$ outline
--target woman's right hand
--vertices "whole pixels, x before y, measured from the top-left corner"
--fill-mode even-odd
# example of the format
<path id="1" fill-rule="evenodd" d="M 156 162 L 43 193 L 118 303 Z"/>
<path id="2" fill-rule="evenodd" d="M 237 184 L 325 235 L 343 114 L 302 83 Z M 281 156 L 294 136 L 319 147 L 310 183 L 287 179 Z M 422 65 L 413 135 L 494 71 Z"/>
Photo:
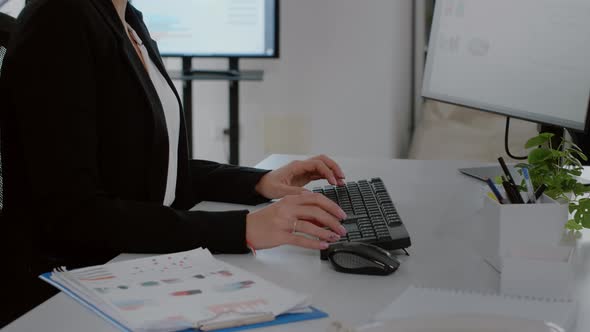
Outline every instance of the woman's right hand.
<path id="1" fill-rule="evenodd" d="M 255 249 L 265 249 L 287 244 L 313 249 L 326 249 L 329 242 L 335 242 L 346 234 L 346 230 L 339 222 L 347 217 L 343 210 L 335 203 L 321 194 L 304 192 L 298 195 L 287 196 L 281 200 L 257 211 L 248 213 L 246 223 L 246 241 Z"/>

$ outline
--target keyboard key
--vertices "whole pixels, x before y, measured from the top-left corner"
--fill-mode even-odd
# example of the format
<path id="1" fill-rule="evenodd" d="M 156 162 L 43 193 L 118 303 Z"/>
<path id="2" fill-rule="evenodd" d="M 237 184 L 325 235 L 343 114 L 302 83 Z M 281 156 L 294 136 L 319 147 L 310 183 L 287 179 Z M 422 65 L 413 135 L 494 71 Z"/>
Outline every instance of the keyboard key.
<path id="1" fill-rule="evenodd" d="M 390 234 L 393 239 L 400 239 L 407 238 L 410 236 L 405 228 L 406 227 L 401 226 L 399 227 L 393 227 L 389 229 Z"/>
<path id="2" fill-rule="evenodd" d="M 372 227 L 369 225 L 363 225 L 358 227 L 361 231 L 363 233 L 373 233 L 374 231 L 373 232 L 373 227 Z"/>
<path id="3" fill-rule="evenodd" d="M 368 215 L 364 214 L 360 214 L 356 215 L 350 215 L 346 218 L 349 219 L 356 219 L 354 220 L 364 219 L 368 218 Z"/>
<path id="4" fill-rule="evenodd" d="M 354 232 L 358 232 L 359 231 L 358 227 L 356 223 L 347 223 L 342 225 L 346 228 L 347 232 L 349 235 Z"/>
<path id="5" fill-rule="evenodd" d="M 352 237 L 360 236 L 361 234 L 360 229 L 359 231 L 357 227 L 356 229 L 352 230 L 352 228 L 350 232 L 348 232 L 348 234 L 351 238 Z"/>
<path id="6" fill-rule="evenodd" d="M 355 215 L 358 214 L 366 214 L 366 209 L 365 211 L 364 206 L 353 206 L 353 210 Z"/>
<path id="7" fill-rule="evenodd" d="M 359 219 L 357 223 L 361 226 L 366 226 L 372 228 L 373 228 L 373 224 L 368 220 L 370 219 L 361 218 L 363 219 Z"/>
<path id="8" fill-rule="evenodd" d="M 362 231 L 361 234 L 363 239 L 365 239 L 371 237 L 375 237 L 376 235 L 376 233 L 375 232 L 371 230 L 372 231 Z"/>

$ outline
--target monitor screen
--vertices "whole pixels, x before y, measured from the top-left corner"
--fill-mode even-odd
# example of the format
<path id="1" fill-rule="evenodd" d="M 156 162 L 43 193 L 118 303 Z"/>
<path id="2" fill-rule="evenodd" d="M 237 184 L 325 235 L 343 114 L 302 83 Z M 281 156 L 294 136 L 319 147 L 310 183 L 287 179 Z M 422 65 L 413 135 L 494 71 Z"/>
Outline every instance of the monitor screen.
<path id="1" fill-rule="evenodd" d="M 163 56 L 227 57 L 278 57 L 278 0 L 133 0 L 132 4 L 143 13 L 144 20 L 152 36 L 157 42 Z"/>
<path id="2" fill-rule="evenodd" d="M 25 0 L 0 0 L 0 12 L 4 13 L 16 18 L 20 13 L 24 7 L 26 2 Z"/>
<path id="3" fill-rule="evenodd" d="M 590 96 L 590 0 L 438 0 L 436 4 L 435 15 L 428 50 L 427 64 L 422 94 L 428 98 L 461 105 L 536 122 L 585 131 Z"/>

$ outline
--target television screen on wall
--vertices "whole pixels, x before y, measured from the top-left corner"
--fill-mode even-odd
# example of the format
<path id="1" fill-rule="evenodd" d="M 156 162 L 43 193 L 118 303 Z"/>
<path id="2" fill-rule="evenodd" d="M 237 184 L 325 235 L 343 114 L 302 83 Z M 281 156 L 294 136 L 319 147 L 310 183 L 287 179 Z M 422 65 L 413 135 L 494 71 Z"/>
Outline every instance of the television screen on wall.
<path id="1" fill-rule="evenodd" d="M 133 0 L 132 4 L 143 13 L 144 20 L 153 38 L 158 44 L 162 56 L 224 57 L 278 57 L 279 53 L 279 0 Z"/>

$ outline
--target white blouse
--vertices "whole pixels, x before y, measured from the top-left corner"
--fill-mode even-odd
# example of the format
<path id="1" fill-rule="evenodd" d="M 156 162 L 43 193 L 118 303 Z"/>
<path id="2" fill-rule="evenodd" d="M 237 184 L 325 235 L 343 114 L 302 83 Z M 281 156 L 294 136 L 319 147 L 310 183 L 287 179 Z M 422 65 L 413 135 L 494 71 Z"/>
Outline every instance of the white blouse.
<path id="1" fill-rule="evenodd" d="M 131 27 L 127 26 L 130 34 L 139 47 L 147 68 L 148 74 L 156 90 L 163 108 L 168 132 L 169 149 L 167 178 L 166 187 L 163 205 L 169 206 L 175 201 L 175 194 L 177 177 L 178 157 L 178 151 L 180 131 L 180 108 L 176 96 L 167 81 L 151 59 L 147 50 L 143 43 L 135 31 Z"/>

